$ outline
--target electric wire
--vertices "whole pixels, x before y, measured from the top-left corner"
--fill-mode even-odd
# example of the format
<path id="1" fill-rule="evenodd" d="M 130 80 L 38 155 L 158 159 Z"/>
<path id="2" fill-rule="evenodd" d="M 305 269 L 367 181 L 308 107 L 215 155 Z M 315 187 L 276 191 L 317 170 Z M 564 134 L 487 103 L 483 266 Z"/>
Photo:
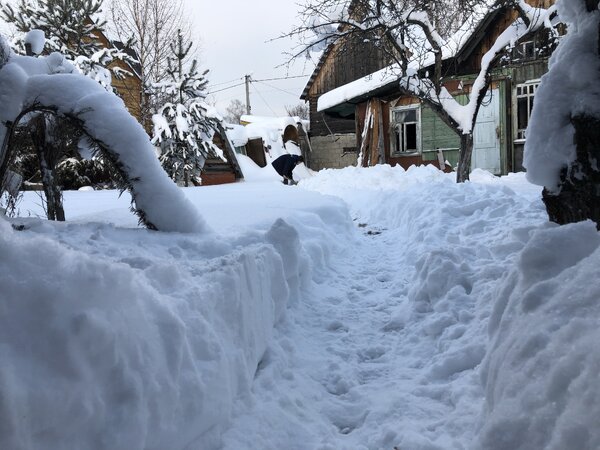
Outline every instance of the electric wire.
<path id="1" fill-rule="evenodd" d="M 263 102 L 271 111 L 276 117 L 277 115 L 277 114 L 264 98 L 258 89 L 254 88 L 256 89 L 254 90 L 259 96 Z M 250 79 L 250 84 L 254 84 L 254 80 Z"/>
<path id="2" fill-rule="evenodd" d="M 264 85 L 281 92 L 291 95 L 295 97 L 299 97 L 297 93 L 293 93 L 289 91 L 283 89 L 277 88 L 277 87 L 270 84 L 259 81 L 257 81 Z"/>
<path id="3" fill-rule="evenodd" d="M 234 88 L 245 84 L 245 82 L 243 82 L 224 88 L 207 92 L 207 95 L 213 94 L 219 92 L 220 92 Z"/>

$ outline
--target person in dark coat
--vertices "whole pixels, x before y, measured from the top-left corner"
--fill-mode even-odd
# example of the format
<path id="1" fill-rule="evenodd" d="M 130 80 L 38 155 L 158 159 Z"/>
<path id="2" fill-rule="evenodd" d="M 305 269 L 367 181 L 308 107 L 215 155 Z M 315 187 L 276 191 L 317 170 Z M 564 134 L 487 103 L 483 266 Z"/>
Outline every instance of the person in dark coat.
<path id="1" fill-rule="evenodd" d="M 285 154 L 273 160 L 272 165 L 279 175 L 283 176 L 283 184 L 297 184 L 293 179 L 292 173 L 294 168 L 300 163 L 304 162 L 304 157 L 297 155 Z"/>

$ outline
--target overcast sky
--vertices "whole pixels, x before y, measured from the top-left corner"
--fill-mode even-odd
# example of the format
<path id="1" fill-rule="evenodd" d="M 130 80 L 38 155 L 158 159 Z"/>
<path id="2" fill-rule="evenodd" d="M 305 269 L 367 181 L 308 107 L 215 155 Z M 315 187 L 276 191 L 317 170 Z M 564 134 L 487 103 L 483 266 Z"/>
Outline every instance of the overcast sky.
<path id="1" fill-rule="evenodd" d="M 215 104 L 222 113 L 232 100 L 237 99 L 245 103 L 245 88 L 243 84 L 229 89 L 224 89 L 244 82 L 244 75 L 249 74 L 256 80 L 263 80 L 276 78 L 304 76 L 297 78 L 252 83 L 250 90 L 250 101 L 253 115 L 285 115 L 285 105 L 293 106 L 302 102 L 299 98 L 314 68 L 314 63 L 303 59 L 289 68 L 279 66 L 286 62 L 287 58 L 283 53 L 291 50 L 296 42 L 290 39 L 282 39 L 269 42 L 292 29 L 298 22 L 297 14 L 301 0 L 184 0 L 194 26 L 195 39 L 199 41 L 200 50 L 198 55 L 201 68 L 209 70 L 209 91 L 218 91 L 209 97 L 209 101 Z M 0 22 L 0 31 L 6 32 L 6 25 Z"/>
<path id="2" fill-rule="evenodd" d="M 250 91 L 252 113 L 258 115 L 285 115 L 285 105 L 295 105 L 301 102 L 299 97 L 314 67 L 312 62 L 301 61 L 293 65 L 289 70 L 284 67 L 276 67 L 286 62 L 286 57 L 283 53 L 290 50 L 295 42 L 288 39 L 268 42 L 291 29 L 297 22 L 298 0 L 186 0 L 195 28 L 195 32 L 201 40 L 200 62 L 202 67 L 209 69 L 209 91 L 215 91 L 243 82 L 244 75 L 249 74 L 256 80 L 305 75 L 300 78 L 252 83 Z M 213 98 L 218 109 L 223 111 L 233 98 L 245 102 L 245 89 L 243 84 L 237 87 L 214 93 Z"/>

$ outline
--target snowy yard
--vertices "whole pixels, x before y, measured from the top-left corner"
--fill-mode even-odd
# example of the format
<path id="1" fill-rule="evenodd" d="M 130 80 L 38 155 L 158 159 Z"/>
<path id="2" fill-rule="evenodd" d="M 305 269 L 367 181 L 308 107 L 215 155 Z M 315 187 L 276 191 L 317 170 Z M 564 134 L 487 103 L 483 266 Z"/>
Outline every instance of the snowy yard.
<path id="1" fill-rule="evenodd" d="M 434 449 L 600 449 L 599 322 L 600 283 L 596 281 L 600 255 L 600 236 L 591 222 L 559 227 L 548 222 L 539 191 L 520 174 L 499 179 L 478 170 L 467 184 L 455 184 L 453 174 L 444 174 L 431 167 L 395 168 L 379 166 L 367 169 L 324 170 L 290 188 L 269 177 L 230 185 L 184 189 L 213 231 L 204 235 L 147 231 L 138 227 L 126 194 L 109 191 L 65 192 L 66 223 L 51 223 L 35 218 L 13 219 L 26 228 L 19 232 L 0 219 L 0 343 L 0 448 L 221 449 L 417 450 Z M 21 206 L 21 216 L 40 214 L 36 196 L 30 193 Z"/>

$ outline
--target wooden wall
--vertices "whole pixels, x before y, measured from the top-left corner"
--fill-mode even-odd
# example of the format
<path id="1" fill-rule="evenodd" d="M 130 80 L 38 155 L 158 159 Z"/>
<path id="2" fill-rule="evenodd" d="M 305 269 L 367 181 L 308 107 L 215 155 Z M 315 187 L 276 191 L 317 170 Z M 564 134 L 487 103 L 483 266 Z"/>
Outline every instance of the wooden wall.
<path id="1" fill-rule="evenodd" d="M 112 79 L 112 85 L 116 90 L 120 98 L 122 98 L 129 112 L 141 123 L 142 119 L 141 108 L 142 91 L 143 92 L 141 79 L 136 75 L 128 64 L 120 60 L 113 60 L 108 67 L 111 71 Z M 112 45 L 103 33 L 96 31 L 95 33 L 102 47 L 111 49 Z M 128 72 L 132 73 L 132 76 L 127 76 L 119 80 L 111 70 L 117 67 Z"/>
<path id="2" fill-rule="evenodd" d="M 382 51 L 378 49 L 370 42 L 365 42 L 361 36 L 355 35 L 338 42 L 325 56 L 325 60 L 321 62 L 321 66 L 309 89 L 307 97 L 309 102 L 311 123 L 311 135 L 321 136 L 333 133 L 353 133 L 355 128 L 353 116 L 343 118 L 324 115 L 317 111 L 317 101 L 319 96 L 325 93 L 375 72 L 387 66 L 387 59 Z"/>

